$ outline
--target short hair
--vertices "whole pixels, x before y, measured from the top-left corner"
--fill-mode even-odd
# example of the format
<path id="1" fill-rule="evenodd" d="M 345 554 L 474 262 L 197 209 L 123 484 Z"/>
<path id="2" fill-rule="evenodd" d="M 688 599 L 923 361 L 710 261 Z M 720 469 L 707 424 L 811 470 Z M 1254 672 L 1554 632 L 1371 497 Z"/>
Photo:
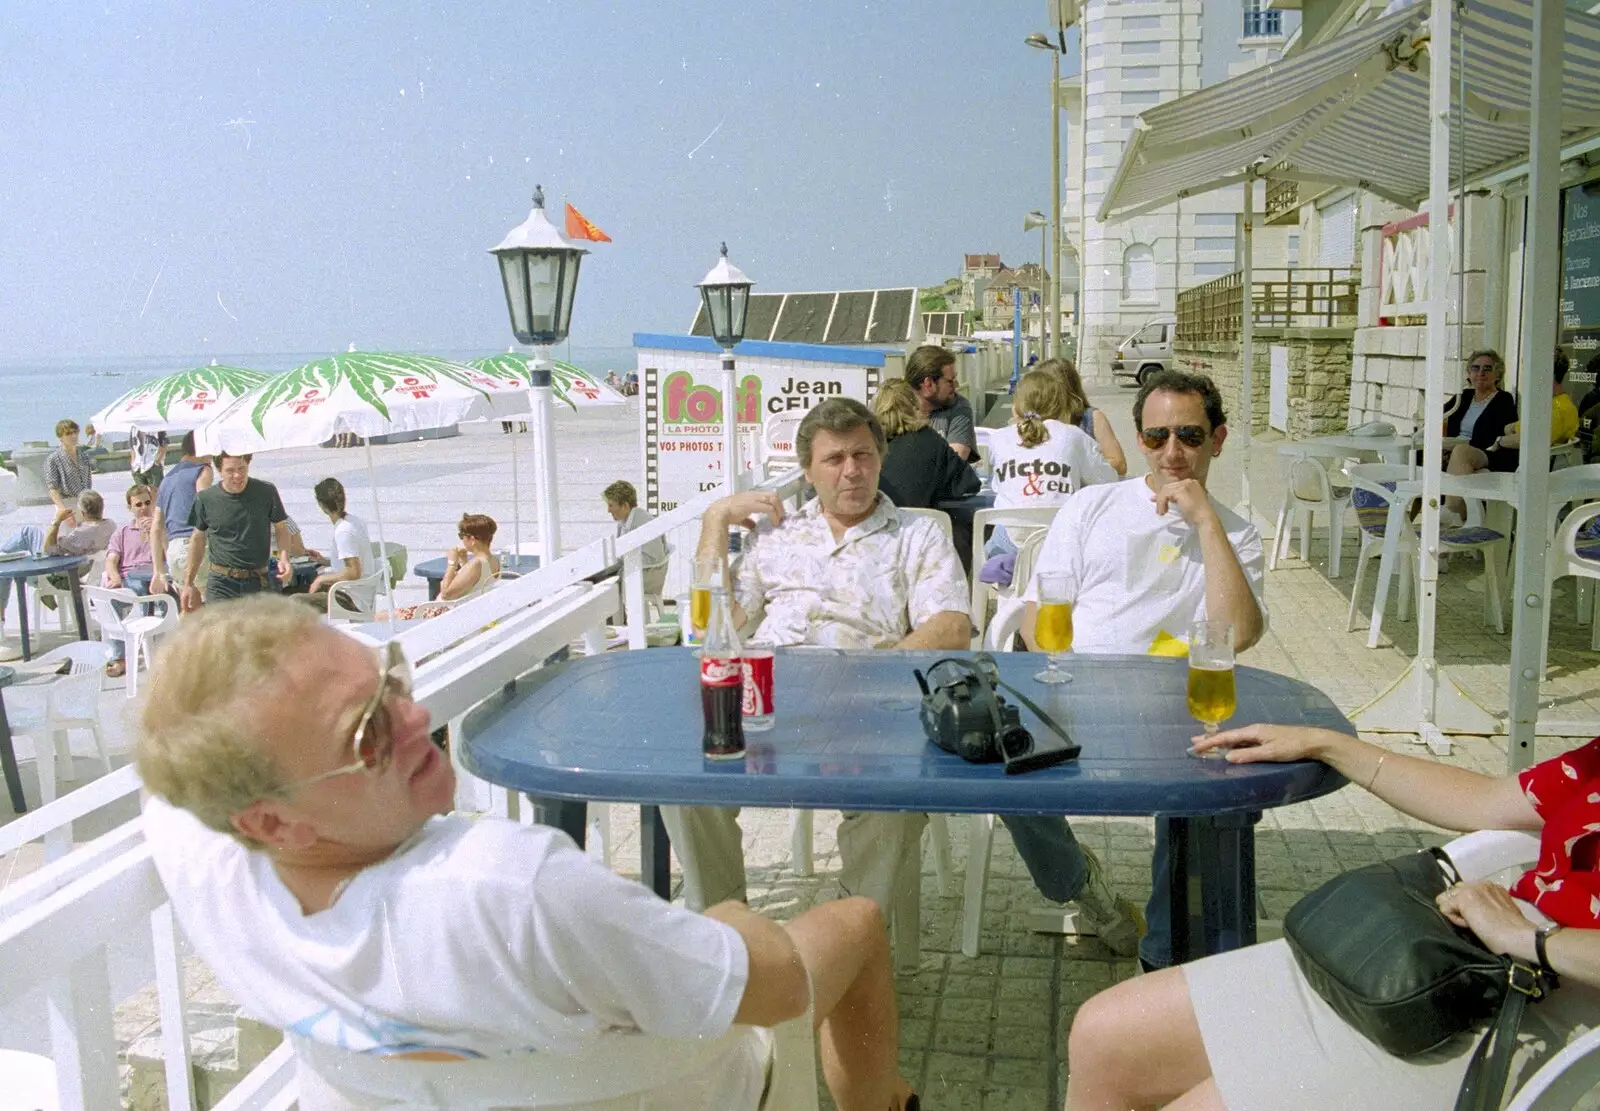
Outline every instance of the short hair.
<path id="1" fill-rule="evenodd" d="M 1553 381 L 1558 384 L 1563 382 L 1570 368 L 1570 358 L 1562 349 L 1556 348 L 1553 366 Z"/>
<path id="2" fill-rule="evenodd" d="M 71 419 L 63 419 L 58 421 L 55 427 L 55 434 L 58 439 L 63 438 L 67 435 L 79 432 L 80 428 L 77 422 Z"/>
<path id="3" fill-rule="evenodd" d="M 1044 360 L 1032 369 L 1055 374 L 1061 382 L 1066 392 L 1066 406 L 1060 419 L 1066 424 L 1076 424 L 1090 407 L 1081 378 L 1073 361 L 1064 357 Z"/>
<path id="4" fill-rule="evenodd" d="M 800 424 L 796 436 L 796 452 L 802 468 L 811 466 L 814 439 L 819 429 L 842 435 L 864 426 L 869 427 L 880 458 L 887 447 L 884 429 L 872 412 L 861 402 L 852 398 L 830 397 L 810 409 Z"/>
<path id="5" fill-rule="evenodd" d="M 206 608 L 185 620 L 161 650 L 162 668 L 153 672 L 141 717 L 135 759 L 143 785 L 174 806 L 188 811 L 207 826 L 253 844 L 233 827 L 229 819 L 259 799 L 283 796 L 289 782 L 267 752 L 251 704 L 282 679 L 283 659 L 291 658 L 321 622 L 317 612 L 286 597 L 265 593 Z"/>
<path id="6" fill-rule="evenodd" d="M 237 458 L 243 460 L 247 465 L 253 460 L 253 454 L 249 454 L 231 453 L 225 450 L 219 450 L 216 454 L 214 458 L 219 467 L 223 461 L 229 458 Z"/>
<path id="7" fill-rule="evenodd" d="M 872 409 L 882 428 L 887 440 L 893 440 L 899 436 L 919 430 L 928 424 L 927 417 L 923 414 L 918 396 L 910 385 L 904 379 L 893 379 L 882 384 L 873 400 Z"/>
<path id="8" fill-rule="evenodd" d="M 1206 417 L 1213 431 L 1226 425 L 1226 418 L 1220 393 L 1215 384 L 1209 376 L 1168 369 L 1157 372 L 1149 377 L 1136 396 L 1133 409 L 1136 430 L 1143 431 L 1142 410 L 1147 398 L 1156 391 L 1198 395 L 1202 399 Z"/>
<path id="9" fill-rule="evenodd" d="M 346 505 L 346 492 L 342 484 L 337 478 L 329 477 L 318 482 L 313 489 L 314 497 L 319 507 L 328 512 L 344 514 Z"/>
<path id="10" fill-rule="evenodd" d="M 916 348 L 907 359 L 904 379 L 914 391 L 919 391 L 924 382 L 940 378 L 944 367 L 955 364 L 956 356 L 945 348 L 935 345 L 924 344 Z"/>
<path id="11" fill-rule="evenodd" d="M 190 456 L 196 456 L 196 443 L 194 430 L 184 432 L 181 442 L 181 451 L 183 455 Z"/>
<path id="12" fill-rule="evenodd" d="M 463 515 L 458 524 L 458 535 L 469 536 L 480 541 L 486 545 L 492 543 L 497 530 L 497 524 L 493 518 L 487 515 L 467 513 Z"/>
<path id="13" fill-rule="evenodd" d="M 77 495 L 77 503 L 80 510 L 91 519 L 98 519 L 102 517 L 104 509 L 104 501 L 102 495 L 92 490 L 84 490 Z"/>
<path id="14" fill-rule="evenodd" d="M 1029 450 L 1049 440 L 1049 433 L 1044 424 L 1046 420 L 1063 421 L 1067 405 L 1066 390 L 1057 374 L 1050 370 L 1037 368 L 1022 375 L 1017 387 L 1014 406 L 1018 413 L 1018 435 L 1021 446 Z"/>
<path id="15" fill-rule="evenodd" d="M 623 505 L 633 509 L 638 506 L 638 498 L 636 488 L 629 482 L 625 480 L 616 480 L 609 484 L 602 492 L 603 499 L 610 504 Z"/>
<path id="16" fill-rule="evenodd" d="M 1505 362 L 1501 355 L 1494 349 L 1480 349 L 1473 352 L 1467 356 L 1466 362 L 1468 366 L 1481 357 L 1488 357 L 1493 363 L 1497 383 L 1503 378 L 1505 371 Z"/>
<path id="17" fill-rule="evenodd" d="M 125 496 L 125 505 L 131 507 L 135 498 L 142 495 L 150 497 L 154 501 L 156 492 L 153 487 L 143 484 L 136 484 L 129 487 Z"/>

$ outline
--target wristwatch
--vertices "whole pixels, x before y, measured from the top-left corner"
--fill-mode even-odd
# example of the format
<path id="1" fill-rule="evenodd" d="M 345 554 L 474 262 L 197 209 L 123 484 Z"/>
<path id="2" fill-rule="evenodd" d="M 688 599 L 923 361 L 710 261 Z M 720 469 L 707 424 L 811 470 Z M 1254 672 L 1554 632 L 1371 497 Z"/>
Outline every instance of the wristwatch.
<path id="1" fill-rule="evenodd" d="M 1556 973 L 1549 962 L 1546 949 L 1547 939 L 1564 928 L 1562 925 L 1553 922 L 1537 926 L 1535 930 L 1535 953 L 1540 970 L 1552 978 L 1556 978 Z"/>

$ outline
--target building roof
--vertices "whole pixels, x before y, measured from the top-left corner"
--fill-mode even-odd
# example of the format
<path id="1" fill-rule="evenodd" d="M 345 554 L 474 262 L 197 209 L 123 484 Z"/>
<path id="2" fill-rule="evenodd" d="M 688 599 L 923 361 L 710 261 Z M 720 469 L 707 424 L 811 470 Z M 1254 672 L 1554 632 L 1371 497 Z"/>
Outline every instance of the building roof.
<path id="1" fill-rule="evenodd" d="M 983 269 L 1004 269 L 1004 264 L 998 254 L 964 254 L 964 269 L 968 270 Z"/>
<path id="2" fill-rule="evenodd" d="M 919 291 L 915 286 L 877 290 L 783 293 L 751 293 L 746 325 L 746 339 L 777 342 L 824 344 L 875 344 L 896 345 L 909 343 L 920 337 Z M 697 309 L 690 331 L 692 336 L 710 336 L 703 303 Z"/>

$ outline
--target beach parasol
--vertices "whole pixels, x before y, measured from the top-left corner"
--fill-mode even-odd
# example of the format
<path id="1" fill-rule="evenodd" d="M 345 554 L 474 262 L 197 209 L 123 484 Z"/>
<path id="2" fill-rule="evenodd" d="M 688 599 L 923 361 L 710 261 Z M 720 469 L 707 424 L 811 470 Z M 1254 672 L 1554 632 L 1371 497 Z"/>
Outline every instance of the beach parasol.
<path id="1" fill-rule="evenodd" d="M 100 433 L 159 432 L 178 432 L 190 430 L 204 423 L 234 399 L 260 386 L 270 376 L 259 371 L 213 363 L 209 365 L 166 375 L 144 383 L 127 392 L 96 413 L 90 421 Z"/>
<path id="2" fill-rule="evenodd" d="M 469 380 L 470 368 L 431 356 L 351 351 L 272 377 L 250 393 L 240 396 L 195 432 L 198 452 L 240 454 L 321 444 L 341 433 L 356 434 L 366 445 L 366 457 L 379 545 L 385 543 L 370 441 L 373 436 L 438 428 L 495 415 L 488 395 Z"/>
<path id="3" fill-rule="evenodd" d="M 554 397 L 574 408 L 626 404 L 626 398 L 616 390 L 606 385 L 591 373 L 570 363 L 554 360 L 551 364 L 551 386 Z M 531 368 L 536 356 L 509 351 L 504 354 L 472 360 L 468 365 L 498 380 L 516 383 L 516 388 L 524 392 L 532 386 Z"/>

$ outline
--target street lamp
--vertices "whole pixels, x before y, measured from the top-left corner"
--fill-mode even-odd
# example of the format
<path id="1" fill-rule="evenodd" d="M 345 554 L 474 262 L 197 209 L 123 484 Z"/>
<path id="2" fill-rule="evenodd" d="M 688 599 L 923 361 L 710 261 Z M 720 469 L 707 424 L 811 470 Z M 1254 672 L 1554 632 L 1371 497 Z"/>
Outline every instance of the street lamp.
<path id="1" fill-rule="evenodd" d="M 1049 294 L 1048 239 L 1050 219 L 1037 209 L 1026 214 L 1024 220 L 1024 233 L 1037 229 L 1041 231 L 1041 264 L 1040 337 L 1041 358 L 1046 354 L 1045 318 L 1047 311 L 1046 302 Z"/>
<path id="2" fill-rule="evenodd" d="M 550 347 L 567 339 L 581 260 L 588 250 L 568 243 L 545 216 L 543 186 L 536 186 L 532 209 L 526 221 L 510 231 L 502 242 L 491 251 L 498 259 L 514 336 L 520 343 L 537 348 L 530 368 L 532 413 L 536 455 L 536 481 L 542 562 L 548 563 L 560 557 L 559 522 L 553 437 Z"/>
<path id="3" fill-rule="evenodd" d="M 734 347 L 744 338 L 751 287 L 755 283 L 729 260 L 727 244 L 723 242 L 719 260 L 698 285 L 701 292 L 712 338 L 722 348 L 721 375 L 724 427 L 724 457 L 725 491 L 730 494 L 738 490 L 743 479 L 739 459 L 737 406 Z"/>
<path id="4" fill-rule="evenodd" d="M 1051 191 L 1051 218 L 1055 231 L 1055 264 L 1050 282 L 1048 299 L 1053 307 L 1053 318 L 1050 323 L 1051 349 L 1044 354 L 1060 355 L 1062 347 L 1059 335 L 1061 307 L 1060 281 L 1061 195 L 1062 170 L 1060 144 L 1059 103 L 1060 59 L 1066 48 L 1064 27 L 1058 29 L 1058 40 L 1054 41 L 1044 33 L 1034 33 L 1027 36 L 1024 42 L 1029 46 L 1050 51 L 1052 59 L 1051 104 L 1051 150 L 1052 168 Z"/>

